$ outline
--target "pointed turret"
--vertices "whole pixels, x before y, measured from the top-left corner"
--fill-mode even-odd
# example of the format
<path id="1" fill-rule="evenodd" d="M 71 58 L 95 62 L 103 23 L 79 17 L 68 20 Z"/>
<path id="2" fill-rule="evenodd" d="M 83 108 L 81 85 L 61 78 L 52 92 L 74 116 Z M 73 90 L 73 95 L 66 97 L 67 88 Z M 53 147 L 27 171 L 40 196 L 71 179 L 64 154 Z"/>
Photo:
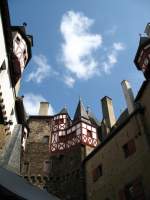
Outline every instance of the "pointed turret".
<path id="1" fill-rule="evenodd" d="M 81 99 L 82 98 L 80 98 L 78 103 L 74 117 L 73 122 L 76 122 L 81 120 L 85 121 L 89 123 L 91 123 L 88 115 Z"/>

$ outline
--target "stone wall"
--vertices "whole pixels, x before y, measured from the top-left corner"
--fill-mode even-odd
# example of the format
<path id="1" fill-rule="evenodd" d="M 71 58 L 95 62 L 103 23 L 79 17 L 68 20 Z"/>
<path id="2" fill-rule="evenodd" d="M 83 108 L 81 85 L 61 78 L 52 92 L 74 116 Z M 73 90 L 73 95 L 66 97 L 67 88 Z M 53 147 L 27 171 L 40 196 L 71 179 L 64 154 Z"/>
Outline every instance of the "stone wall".
<path id="1" fill-rule="evenodd" d="M 45 135 L 50 137 L 51 133 L 51 121 L 50 117 L 45 118 L 47 119 L 43 119 L 36 117 L 34 118 L 30 118 L 28 123 L 30 131 L 26 146 L 25 151 L 23 154 L 23 158 L 21 168 L 21 174 L 29 181 L 33 184 L 36 185 L 41 188 L 45 187 L 46 182 L 48 178 L 48 174 L 44 170 L 44 162 L 48 160 L 49 160 L 49 142 L 44 139 Z"/>
<path id="2" fill-rule="evenodd" d="M 150 85 L 149 82 L 147 86 L 144 90 L 143 95 L 139 98 L 137 103 L 143 106 L 145 110 L 140 110 L 131 117 L 128 120 L 107 142 L 99 148 L 93 156 L 89 157 L 85 163 L 86 177 L 86 182 L 87 200 L 104 200 L 108 199 L 115 200 L 122 200 L 120 199 L 129 200 L 125 196 L 125 192 L 124 188 L 136 180 L 140 180 L 141 186 L 146 199 L 150 199 L 150 173 L 149 169 L 150 163 L 150 148 L 149 144 L 150 124 L 150 107 L 149 103 L 150 95 Z M 123 146 L 129 141 L 134 139 L 136 150 L 131 156 L 125 157 Z M 93 172 L 100 164 L 102 167 L 102 173 L 95 181 Z"/>
<path id="3" fill-rule="evenodd" d="M 66 152 L 66 153 L 57 155 L 50 157 L 51 165 L 51 167 L 49 177 L 49 181 L 48 188 L 49 192 L 50 192 L 63 199 L 78 200 L 83 200 L 85 196 L 84 183 L 84 172 L 82 168 L 82 161 L 85 155 L 85 149 L 83 146 L 79 145 Z"/>
<path id="4" fill-rule="evenodd" d="M 7 135 L 6 137 L 5 126 L 2 124 L 0 124 L 0 155 L 2 155 L 4 147 L 6 142 L 6 139 Z"/>

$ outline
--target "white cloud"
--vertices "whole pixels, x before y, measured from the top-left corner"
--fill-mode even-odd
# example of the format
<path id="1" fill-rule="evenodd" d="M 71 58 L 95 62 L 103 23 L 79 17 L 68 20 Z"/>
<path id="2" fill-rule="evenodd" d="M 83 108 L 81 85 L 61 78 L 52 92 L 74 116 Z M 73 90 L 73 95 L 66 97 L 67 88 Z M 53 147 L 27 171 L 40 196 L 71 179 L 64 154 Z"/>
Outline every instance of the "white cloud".
<path id="1" fill-rule="evenodd" d="M 37 115 L 39 111 L 40 102 L 45 102 L 46 100 L 42 95 L 30 93 L 26 93 L 28 94 L 25 94 L 24 99 L 24 103 L 26 112 L 31 115 Z M 52 106 L 51 105 L 50 103 L 49 105 L 49 115 L 53 115 L 54 114 L 54 110 Z"/>
<path id="2" fill-rule="evenodd" d="M 121 51 L 125 49 L 125 45 L 122 43 L 118 42 L 116 43 L 117 42 L 113 43 L 112 48 L 110 48 L 110 50 L 108 52 L 104 62 L 102 64 L 102 72 L 103 70 L 106 74 L 110 74 L 110 72 L 111 70 L 118 61 L 118 55 L 119 51 Z"/>
<path id="3" fill-rule="evenodd" d="M 115 43 L 113 43 L 113 46 L 114 50 L 121 51 L 119 50 L 124 50 L 125 48 L 124 44 L 119 42 Z"/>
<path id="4" fill-rule="evenodd" d="M 34 55 L 33 57 L 33 61 L 36 65 L 32 72 L 28 75 L 27 81 L 33 81 L 37 83 L 41 83 L 45 78 L 49 77 L 52 72 L 51 66 L 48 63 L 47 59 L 44 55 L 40 54 L 41 55 Z"/>
<path id="5" fill-rule="evenodd" d="M 63 15 L 60 26 L 60 30 L 64 40 L 61 46 L 61 60 L 65 68 L 64 73 L 63 80 L 65 84 L 69 87 L 73 87 L 77 79 L 87 80 L 92 77 L 96 75 L 101 75 L 102 73 L 109 74 L 114 66 L 118 61 L 118 56 L 119 52 L 125 49 L 124 43 L 118 42 L 114 42 L 110 47 L 102 45 L 103 38 L 101 34 L 94 34 L 90 32 L 91 27 L 94 23 L 94 21 L 86 16 L 80 12 L 68 11 Z M 117 28 L 117 26 L 113 26 L 109 31 L 107 31 L 106 35 L 115 35 Z M 99 49 L 100 55 L 99 60 L 95 59 L 94 53 Z"/>
<path id="6" fill-rule="evenodd" d="M 83 14 L 83 13 L 71 11 L 69 11 L 63 15 L 60 28 L 61 33 L 64 39 L 64 42 L 61 47 L 62 49 L 62 59 L 65 67 L 75 78 L 84 79 L 88 79 L 93 76 L 96 72 L 96 67 L 97 69 L 98 64 L 94 57 L 94 51 L 98 49 L 101 46 L 102 42 L 102 36 L 99 34 L 94 34 L 90 33 L 90 29 L 94 22 L 94 20 L 90 19 Z M 68 83 L 68 80 L 64 82 Z"/>
<path id="7" fill-rule="evenodd" d="M 65 82 L 67 86 L 68 84 L 68 87 L 72 88 L 74 86 L 75 80 L 75 79 L 69 76 L 65 76 L 64 78 L 64 82 Z"/>

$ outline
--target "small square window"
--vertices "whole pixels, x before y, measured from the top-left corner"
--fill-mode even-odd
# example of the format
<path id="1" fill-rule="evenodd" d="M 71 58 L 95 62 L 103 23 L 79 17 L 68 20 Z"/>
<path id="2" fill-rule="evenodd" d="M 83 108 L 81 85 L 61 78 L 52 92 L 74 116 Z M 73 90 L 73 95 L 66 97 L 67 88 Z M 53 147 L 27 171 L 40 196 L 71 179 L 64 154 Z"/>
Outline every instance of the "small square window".
<path id="1" fill-rule="evenodd" d="M 136 151 L 135 141 L 133 139 L 129 141 L 127 142 L 129 143 L 124 144 L 122 148 L 123 148 L 125 158 L 126 158 L 135 153 Z"/>
<path id="2" fill-rule="evenodd" d="M 98 167 L 93 170 L 93 182 L 96 182 L 103 174 L 102 169 L 102 165 L 99 165 Z"/>
<path id="3" fill-rule="evenodd" d="M 88 130 L 87 131 L 87 136 L 92 138 L 92 131 Z"/>

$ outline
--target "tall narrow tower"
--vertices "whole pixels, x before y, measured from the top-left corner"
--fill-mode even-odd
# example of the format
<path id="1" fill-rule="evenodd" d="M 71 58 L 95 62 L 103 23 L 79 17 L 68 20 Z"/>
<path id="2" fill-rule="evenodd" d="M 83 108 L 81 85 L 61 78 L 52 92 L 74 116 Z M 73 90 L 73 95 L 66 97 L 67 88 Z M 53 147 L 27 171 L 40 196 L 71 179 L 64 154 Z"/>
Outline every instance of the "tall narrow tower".
<path id="1" fill-rule="evenodd" d="M 50 150 L 50 158 L 51 166 L 49 175 L 49 179 L 48 190 L 58 196 L 64 199 L 79 200 L 83 200 L 85 196 L 84 179 L 84 172 L 82 168 L 82 162 L 88 153 L 92 151 L 96 146 L 98 142 L 97 131 L 98 126 L 93 122 L 94 118 L 93 117 L 91 121 L 91 116 L 89 116 L 85 108 L 81 99 L 80 99 L 77 106 L 75 114 L 73 120 L 71 120 L 68 113 L 66 109 L 63 109 L 61 112 L 54 116 L 53 121 L 53 127 L 51 135 Z"/>

